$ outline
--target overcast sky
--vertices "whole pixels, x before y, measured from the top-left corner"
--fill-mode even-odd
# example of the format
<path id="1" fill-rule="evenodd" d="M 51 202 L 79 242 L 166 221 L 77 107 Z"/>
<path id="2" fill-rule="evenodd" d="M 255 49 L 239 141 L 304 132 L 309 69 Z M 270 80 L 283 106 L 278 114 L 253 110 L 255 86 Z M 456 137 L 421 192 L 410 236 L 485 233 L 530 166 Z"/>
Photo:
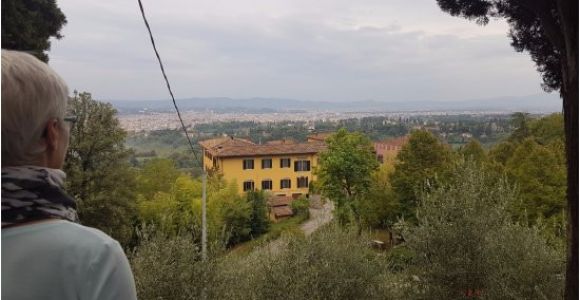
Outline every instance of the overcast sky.
<path id="1" fill-rule="evenodd" d="M 463 19 L 453 17 L 441 11 L 434 0 L 315 0 L 260 0 L 234 1 L 142 0 L 158 46 L 177 98 L 202 97 L 230 97 L 234 98 L 265 97 L 290 98 L 304 100 L 341 101 L 371 100 L 386 101 L 428 100 L 449 101 L 504 96 L 521 96 L 541 93 L 540 77 L 528 55 L 514 51 L 507 36 L 508 26 L 504 21 L 492 21 L 488 26 L 482 27 Z M 70 88 L 93 93 L 94 98 L 103 100 L 120 99 L 130 100 L 167 99 L 168 95 L 138 8 L 137 1 L 102 0 L 96 1 L 58 0 L 58 4 L 69 20 L 62 32 L 65 38 L 53 41 L 49 62 L 69 83 Z"/>

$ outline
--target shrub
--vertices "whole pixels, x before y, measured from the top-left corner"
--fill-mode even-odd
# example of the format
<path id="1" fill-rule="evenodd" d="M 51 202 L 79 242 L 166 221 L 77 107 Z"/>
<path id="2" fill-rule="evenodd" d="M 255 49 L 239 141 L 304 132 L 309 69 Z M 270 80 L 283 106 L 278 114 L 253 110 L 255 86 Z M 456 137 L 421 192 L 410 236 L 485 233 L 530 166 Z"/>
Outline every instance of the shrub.
<path id="1" fill-rule="evenodd" d="M 417 210 L 418 225 L 410 228 L 404 234 L 407 241 L 407 247 L 414 252 L 415 259 L 410 271 L 414 272 L 421 280 L 416 286 L 432 298 L 445 299 L 459 299 L 472 292 L 491 299 L 528 299 L 561 298 L 563 290 L 564 253 L 547 245 L 537 228 L 531 228 L 513 223 L 507 208 L 509 203 L 517 199 L 516 192 L 502 179 L 497 179 L 492 185 L 489 176 L 473 163 L 466 163 L 456 170 L 454 180 L 447 186 L 438 188 L 423 196 L 421 203 Z"/>
<path id="2" fill-rule="evenodd" d="M 252 252 L 248 255 L 218 255 L 214 253 L 207 262 L 200 261 L 199 249 L 189 235 L 178 235 L 170 238 L 160 235 L 144 236 L 141 244 L 130 257 L 136 281 L 139 298 L 144 300 L 155 299 L 341 299 L 388 299 L 390 294 L 397 293 L 396 285 L 406 278 L 401 277 L 396 281 L 386 271 L 385 259 L 368 248 L 366 244 L 367 238 L 350 231 L 344 231 L 333 225 L 328 225 L 307 238 L 292 236 L 286 236 Z"/>
<path id="3" fill-rule="evenodd" d="M 196 244 L 191 235 L 181 234 L 170 236 L 147 228 L 140 234 L 141 242 L 138 248 L 129 256 L 134 276 L 139 299 L 190 299 L 201 298 L 202 293 L 213 273 L 212 261 L 202 263 L 199 244 Z"/>
<path id="4" fill-rule="evenodd" d="M 383 272 L 385 272 L 385 261 L 381 256 L 370 250 L 366 244 L 367 238 L 350 231 L 343 231 L 335 225 L 330 225 L 305 238 L 294 236 L 288 236 L 275 241 L 243 258 L 235 257 L 224 260 L 220 265 L 220 276 L 229 277 L 232 285 L 220 295 L 222 299 L 384 299 L 383 280 Z"/>
<path id="5" fill-rule="evenodd" d="M 295 216 L 299 216 L 305 218 L 303 219 L 307 219 L 309 216 L 309 200 L 304 197 L 300 197 L 292 202 L 291 206 L 293 212 Z"/>
<path id="6" fill-rule="evenodd" d="M 220 211 L 223 224 L 229 235 L 228 245 L 233 245 L 250 239 L 251 235 L 251 219 L 252 209 L 251 204 L 241 197 L 234 197 L 229 201 L 224 201 L 221 205 Z"/>
<path id="7" fill-rule="evenodd" d="M 270 224 L 268 213 L 267 205 L 263 191 L 249 191 L 246 196 L 249 203 L 251 207 L 250 224 L 251 231 L 250 234 L 254 238 L 268 231 Z"/>

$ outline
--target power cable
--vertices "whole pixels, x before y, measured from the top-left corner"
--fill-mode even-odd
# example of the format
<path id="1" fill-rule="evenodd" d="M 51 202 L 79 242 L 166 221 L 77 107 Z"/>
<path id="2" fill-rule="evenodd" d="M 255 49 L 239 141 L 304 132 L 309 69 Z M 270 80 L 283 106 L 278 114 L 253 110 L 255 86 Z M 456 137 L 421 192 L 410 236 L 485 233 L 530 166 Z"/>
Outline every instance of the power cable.
<path id="1" fill-rule="evenodd" d="M 155 42 L 148 20 L 147 20 L 141 0 L 138 0 L 140 11 L 149 35 L 152 46 L 160 66 L 161 71 L 174 106 L 181 124 L 183 130 L 188 141 L 190 147 L 195 159 L 198 163 L 201 168 L 203 168 L 202 163 L 198 158 L 196 152 L 195 152 L 193 143 L 188 133 L 182 118 L 173 93 L 170 83 L 166 74 L 165 69 L 155 43 Z"/>
<path id="2" fill-rule="evenodd" d="M 203 172 L 202 175 L 202 245 L 201 254 L 204 261 L 207 259 L 207 215 L 206 211 L 207 207 L 206 203 L 207 199 L 207 174 L 203 167 L 203 162 L 198 159 L 191 139 L 186 129 L 178 107 L 175 100 L 172 90 L 163 65 L 161 58 L 159 54 L 148 22 L 144 10 L 141 0 L 138 0 L 139 5 L 142 17 L 147 28 L 153 48 L 159 63 L 159 65 L 175 108 L 184 132 L 190 146 L 195 159 L 198 163 Z M 205 288 L 201 295 L 205 297 Z"/>

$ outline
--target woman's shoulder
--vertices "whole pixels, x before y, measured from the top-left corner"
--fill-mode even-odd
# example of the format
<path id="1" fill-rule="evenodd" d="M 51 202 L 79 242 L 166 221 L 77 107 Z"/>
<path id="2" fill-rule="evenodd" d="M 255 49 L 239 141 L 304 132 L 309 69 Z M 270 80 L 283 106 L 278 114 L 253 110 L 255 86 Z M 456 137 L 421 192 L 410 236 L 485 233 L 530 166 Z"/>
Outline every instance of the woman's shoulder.
<path id="1" fill-rule="evenodd" d="M 58 227 L 54 229 L 66 239 L 63 243 L 68 245 L 72 251 L 73 249 L 94 254 L 104 255 L 108 254 L 123 253 L 122 249 L 117 241 L 102 231 L 98 229 L 67 221 L 59 221 Z"/>
<path id="2" fill-rule="evenodd" d="M 120 249 L 118 242 L 105 233 L 97 229 L 71 222 L 62 220 L 41 222 L 14 227 L 2 230 L 2 240 L 5 242 L 10 240 L 22 242 L 29 241 L 31 242 L 36 241 L 46 247 L 54 247 L 66 249 L 70 252 L 80 251 L 96 254 L 96 252 L 109 251 L 118 252 Z"/>
<path id="3" fill-rule="evenodd" d="M 103 232 L 97 229 L 66 221 L 58 220 L 52 220 L 8 228 L 2 230 L 2 272 L 11 274 L 15 282 L 54 282 L 45 288 L 55 295 L 63 294 L 61 290 L 51 288 L 57 286 L 68 285 L 71 291 L 80 295 L 80 299 L 136 299 L 134 282 L 128 261 L 119 243 Z M 27 272 L 20 271 L 32 268 L 28 266 L 34 266 L 34 270 L 42 270 L 31 275 Z M 40 297 L 27 297 L 31 299 Z M 64 297 L 52 297 L 55 299 Z"/>
<path id="4" fill-rule="evenodd" d="M 68 221 L 58 221 L 58 230 L 65 234 L 68 234 L 80 240 L 84 240 L 91 243 L 116 243 L 118 242 L 102 231 L 98 229 L 86 226 Z"/>

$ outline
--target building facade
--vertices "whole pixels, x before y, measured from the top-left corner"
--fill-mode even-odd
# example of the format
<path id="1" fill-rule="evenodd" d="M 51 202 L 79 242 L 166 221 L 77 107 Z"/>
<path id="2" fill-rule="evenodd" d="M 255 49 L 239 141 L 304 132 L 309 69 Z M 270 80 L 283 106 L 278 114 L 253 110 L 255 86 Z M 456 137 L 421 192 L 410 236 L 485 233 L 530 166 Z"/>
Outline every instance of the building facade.
<path id="1" fill-rule="evenodd" d="M 321 142 L 297 143 L 284 141 L 265 144 L 256 144 L 248 140 L 229 137 L 200 141 L 203 152 L 205 170 L 221 173 L 227 182 L 235 181 L 240 193 L 252 190 L 264 190 L 275 196 L 283 196 L 295 198 L 308 194 L 311 183 L 316 179 L 313 171 L 318 163 L 318 153 L 326 148 L 325 144 Z"/>
<path id="2" fill-rule="evenodd" d="M 402 149 L 402 148 L 408 141 L 408 136 L 403 136 L 405 137 L 401 137 L 393 139 L 376 142 L 374 142 L 374 150 L 378 161 L 382 164 L 394 164 L 395 159 L 397 155 Z"/>

